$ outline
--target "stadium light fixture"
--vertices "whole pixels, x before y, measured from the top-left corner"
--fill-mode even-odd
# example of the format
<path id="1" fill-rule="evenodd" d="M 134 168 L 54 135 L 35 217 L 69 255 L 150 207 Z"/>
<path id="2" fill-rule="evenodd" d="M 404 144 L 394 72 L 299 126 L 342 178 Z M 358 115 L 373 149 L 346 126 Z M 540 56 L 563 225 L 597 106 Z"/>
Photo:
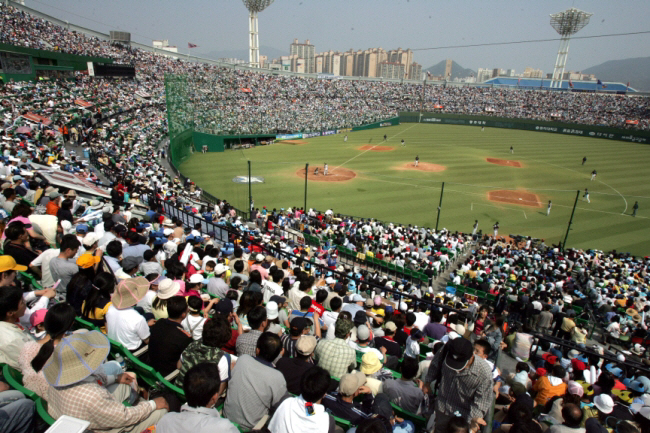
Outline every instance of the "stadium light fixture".
<path id="1" fill-rule="evenodd" d="M 249 11 L 249 65 L 256 68 L 260 68 L 259 57 L 259 48 L 258 25 L 258 13 L 267 8 L 275 0 L 243 0 L 244 4 Z"/>
<path id="2" fill-rule="evenodd" d="M 553 74 L 551 82 L 551 88 L 561 88 L 569 49 L 569 44 L 571 36 L 578 32 L 588 24 L 592 13 L 585 12 L 575 8 L 571 8 L 565 11 L 550 15 L 551 19 L 550 24 L 558 33 L 561 37 L 560 45 Z"/>

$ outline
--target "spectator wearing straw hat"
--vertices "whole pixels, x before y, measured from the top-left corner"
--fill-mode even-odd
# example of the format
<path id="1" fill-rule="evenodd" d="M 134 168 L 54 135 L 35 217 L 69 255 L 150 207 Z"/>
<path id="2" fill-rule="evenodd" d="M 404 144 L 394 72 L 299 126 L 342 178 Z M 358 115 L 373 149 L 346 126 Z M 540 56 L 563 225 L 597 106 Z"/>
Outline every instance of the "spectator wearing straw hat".
<path id="1" fill-rule="evenodd" d="M 120 374 L 114 379 L 116 383 L 110 384 L 108 378 L 97 373 L 109 354 L 110 345 L 108 339 L 98 330 L 84 333 L 77 333 L 63 339 L 56 347 L 52 356 L 43 369 L 45 377 L 50 386 L 47 397 L 49 414 L 56 419 L 63 415 L 89 421 L 91 430 L 100 430 L 113 433 L 140 432 L 154 424 L 167 412 L 168 404 L 162 396 L 150 401 L 144 400 L 134 406 L 126 407 L 121 402 L 127 399 L 134 403 L 131 384 L 135 379 L 127 374 Z"/>
<path id="2" fill-rule="evenodd" d="M 111 298 L 112 303 L 106 314 L 106 324 L 108 337 L 122 344 L 129 350 L 134 351 L 149 342 L 150 330 L 145 318 L 136 311 L 134 307 L 145 295 L 149 288 L 149 283 L 147 279 L 142 277 L 128 279 L 120 282 Z"/>
<path id="3" fill-rule="evenodd" d="M 180 413 L 169 413 L 162 417 L 155 427 L 156 433 L 237 433 L 240 431 L 230 421 L 220 416 L 215 406 L 221 394 L 220 389 L 221 383 L 218 377 L 222 374 L 220 368 L 214 363 L 205 362 L 196 365 L 187 371 L 182 385 L 187 401 L 181 408 Z"/>

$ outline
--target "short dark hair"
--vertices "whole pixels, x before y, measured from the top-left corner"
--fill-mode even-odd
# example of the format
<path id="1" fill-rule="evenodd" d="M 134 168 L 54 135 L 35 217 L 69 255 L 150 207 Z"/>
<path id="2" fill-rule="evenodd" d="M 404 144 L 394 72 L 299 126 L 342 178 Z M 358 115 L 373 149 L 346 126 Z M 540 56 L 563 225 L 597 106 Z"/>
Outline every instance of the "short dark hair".
<path id="1" fill-rule="evenodd" d="M 264 332 L 259 338 L 257 342 L 256 348 L 260 350 L 258 356 L 268 362 L 272 362 L 277 358 L 280 353 L 282 349 L 281 339 L 278 335 L 271 332 Z"/>
<path id="2" fill-rule="evenodd" d="M 340 309 L 342 305 L 342 300 L 340 297 L 336 296 L 330 300 L 330 306 L 331 310 L 335 312 L 336 311 Z"/>
<path id="3" fill-rule="evenodd" d="M 300 384 L 301 394 L 306 402 L 315 403 L 324 397 L 330 387 L 331 381 L 330 373 L 322 367 L 314 366 L 305 372 L 302 376 Z"/>
<path id="4" fill-rule="evenodd" d="M 173 296 L 167 300 L 167 310 L 169 319 L 179 319 L 183 313 L 187 311 L 188 306 L 185 297 L 181 296 Z"/>
<path id="5" fill-rule="evenodd" d="M 220 374 L 217 363 L 202 362 L 189 369 L 186 373 L 183 380 L 183 388 L 187 402 L 190 407 L 206 407 L 214 395 L 218 393 L 221 383 L 220 378 Z"/>
<path id="6" fill-rule="evenodd" d="M 15 221 L 10 223 L 5 230 L 5 235 L 8 240 L 12 241 L 17 240 L 20 236 L 24 234 L 26 229 L 26 225 L 19 221 Z"/>
<path id="7" fill-rule="evenodd" d="M 118 258 L 122 253 L 123 248 L 121 242 L 117 240 L 112 240 L 114 241 L 109 242 L 106 247 L 106 252 L 109 256 L 114 258 Z"/>
<path id="8" fill-rule="evenodd" d="M 22 290 L 15 286 L 6 286 L 4 287 L 0 287 L 0 321 L 6 320 L 7 314 L 10 312 L 18 310 L 21 301 L 23 296 Z"/>
<path id="9" fill-rule="evenodd" d="M 267 317 L 266 308 L 261 306 L 256 306 L 248 312 L 247 317 L 250 328 L 254 330 L 258 329 Z"/>
<path id="10" fill-rule="evenodd" d="M 312 301 L 311 297 L 307 296 L 303 296 L 305 297 L 302 297 L 299 303 L 300 307 L 300 310 L 308 309 L 312 305 Z"/>
<path id="11" fill-rule="evenodd" d="M 7 188 L 3 190 L 2 193 L 7 199 L 16 194 L 14 188 Z"/>
<path id="12" fill-rule="evenodd" d="M 401 369 L 402 378 L 410 380 L 416 377 L 419 367 L 419 363 L 417 359 L 410 357 L 404 357 L 402 362 Z"/>
<path id="13" fill-rule="evenodd" d="M 413 313 L 412 312 L 406 314 L 406 326 L 413 326 L 417 319 L 417 316 Z"/>
<path id="14" fill-rule="evenodd" d="M 466 419 L 460 416 L 453 416 L 448 422 L 446 429 L 446 433 L 458 433 L 469 432 L 469 424 Z"/>
<path id="15" fill-rule="evenodd" d="M 202 342 L 205 346 L 221 348 L 223 346 L 232 338 L 232 330 L 230 325 L 225 317 L 217 313 L 212 319 L 207 320 L 204 324 L 202 334 Z"/>
<path id="16" fill-rule="evenodd" d="M 315 299 L 317 303 L 321 304 L 326 300 L 328 295 L 328 291 L 324 289 L 321 289 L 316 292 L 316 297 Z"/>
<path id="17" fill-rule="evenodd" d="M 529 372 L 530 370 L 528 364 L 524 362 L 518 362 L 516 365 L 516 372 L 525 371 L 525 372 Z"/>
<path id="18" fill-rule="evenodd" d="M 483 339 L 479 339 L 474 343 L 476 346 L 480 346 L 483 350 L 483 353 L 487 356 L 489 356 L 491 352 L 491 348 L 492 349 L 490 344 L 487 340 Z"/>
<path id="19" fill-rule="evenodd" d="M 78 249 L 81 245 L 76 235 L 72 234 L 67 234 L 62 237 L 60 244 L 60 249 L 62 252 L 68 250 L 68 249 L 73 250 Z"/>
<path id="20" fill-rule="evenodd" d="M 237 273 L 241 273 L 244 269 L 244 264 L 242 260 L 236 260 L 233 265 L 234 269 Z"/>
<path id="21" fill-rule="evenodd" d="M 557 377 L 561 379 L 565 377 L 566 373 L 566 371 L 561 365 L 557 364 L 553 366 L 552 372 L 553 376 Z"/>

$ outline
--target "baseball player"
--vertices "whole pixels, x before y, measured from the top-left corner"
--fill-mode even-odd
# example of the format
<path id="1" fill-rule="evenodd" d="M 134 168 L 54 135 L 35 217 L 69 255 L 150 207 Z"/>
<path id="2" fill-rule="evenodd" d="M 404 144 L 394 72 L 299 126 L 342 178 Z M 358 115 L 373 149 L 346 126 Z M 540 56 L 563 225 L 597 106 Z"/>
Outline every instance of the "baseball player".
<path id="1" fill-rule="evenodd" d="M 496 238 L 498 235 L 499 225 L 498 221 L 493 225 L 494 237 Z"/>
<path id="2" fill-rule="evenodd" d="M 582 165 L 584 166 L 587 160 L 587 158 L 585 155 L 582 160 Z"/>
<path id="3" fill-rule="evenodd" d="M 510 153 L 513 154 L 514 152 L 513 146 L 511 146 L 510 149 Z"/>
<path id="4" fill-rule="evenodd" d="M 405 142 L 403 138 L 401 141 L 401 146 L 404 147 L 405 146 Z"/>
<path id="5" fill-rule="evenodd" d="M 584 193 L 583 197 L 589 204 L 590 202 L 589 193 L 587 188 L 586 187 Z"/>
<path id="6" fill-rule="evenodd" d="M 319 174 L 319 167 L 317 167 L 314 169 L 314 173 L 312 174 L 317 175 Z"/>
<path id="7" fill-rule="evenodd" d="M 638 202 L 639 201 L 636 201 L 633 207 L 633 211 L 632 216 L 635 217 L 636 217 L 637 212 L 639 207 Z"/>
<path id="8" fill-rule="evenodd" d="M 323 175 L 326 176 L 328 175 L 328 164 L 326 163 L 324 163 L 324 166 Z"/>
<path id="9" fill-rule="evenodd" d="M 475 222 L 473 226 L 472 236 L 473 238 L 476 234 L 478 229 L 478 220 L 475 220 Z"/>
<path id="10" fill-rule="evenodd" d="M 418 167 L 419 161 L 419 156 L 416 155 L 415 160 L 414 166 L 417 167 Z"/>
<path id="11" fill-rule="evenodd" d="M 597 175 L 597 171 L 594 169 L 591 174 L 591 181 L 595 180 L 595 179 Z"/>
<path id="12" fill-rule="evenodd" d="M 344 142 L 347 142 L 348 141 L 348 137 L 346 134 L 344 137 Z"/>
<path id="13" fill-rule="evenodd" d="M 552 206 L 552 202 L 553 201 L 549 200 L 548 203 L 546 215 L 549 216 L 550 214 L 550 213 Z"/>
<path id="14" fill-rule="evenodd" d="M 386 140 L 387 142 L 387 135 L 385 134 L 383 138 L 385 142 Z"/>

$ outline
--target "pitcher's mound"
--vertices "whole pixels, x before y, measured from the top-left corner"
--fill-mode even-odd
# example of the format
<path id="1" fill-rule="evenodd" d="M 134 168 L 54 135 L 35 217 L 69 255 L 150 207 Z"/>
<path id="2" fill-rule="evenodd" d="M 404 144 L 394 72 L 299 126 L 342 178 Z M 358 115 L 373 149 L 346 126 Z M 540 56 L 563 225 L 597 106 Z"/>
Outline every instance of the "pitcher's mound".
<path id="1" fill-rule="evenodd" d="M 282 143 L 293 144 L 297 145 L 301 145 L 308 144 L 308 142 L 303 140 L 284 140 L 280 142 Z"/>
<path id="2" fill-rule="evenodd" d="M 540 197 L 536 194 L 530 193 L 523 190 L 494 190 L 488 192 L 488 200 L 495 202 L 506 203 L 539 208 L 543 206 Z"/>
<path id="3" fill-rule="evenodd" d="M 375 145 L 367 144 L 369 145 L 365 145 L 358 148 L 360 150 L 368 150 L 378 152 L 382 152 L 393 151 L 394 149 L 393 147 L 387 146 L 383 146 Z"/>
<path id="4" fill-rule="evenodd" d="M 445 171 L 447 167 L 443 165 L 436 164 L 424 162 L 420 162 L 416 168 L 413 162 L 403 164 L 393 167 L 394 169 L 402 171 L 403 170 L 414 170 L 428 172 L 440 172 Z"/>
<path id="5" fill-rule="evenodd" d="M 524 166 L 521 162 L 512 160 L 508 160 L 493 158 L 486 158 L 487 162 L 494 164 L 503 166 L 507 166 L 521 168 Z"/>
<path id="6" fill-rule="evenodd" d="M 318 173 L 316 176 L 314 173 L 316 167 L 311 167 L 310 165 L 308 175 L 308 181 L 327 182 L 343 182 L 348 181 L 356 177 L 356 173 L 354 171 L 344 168 L 336 168 L 334 169 L 330 168 L 327 176 L 323 176 L 323 167 L 318 167 Z M 296 175 L 304 180 L 305 174 L 305 170 L 304 168 L 296 172 Z"/>

